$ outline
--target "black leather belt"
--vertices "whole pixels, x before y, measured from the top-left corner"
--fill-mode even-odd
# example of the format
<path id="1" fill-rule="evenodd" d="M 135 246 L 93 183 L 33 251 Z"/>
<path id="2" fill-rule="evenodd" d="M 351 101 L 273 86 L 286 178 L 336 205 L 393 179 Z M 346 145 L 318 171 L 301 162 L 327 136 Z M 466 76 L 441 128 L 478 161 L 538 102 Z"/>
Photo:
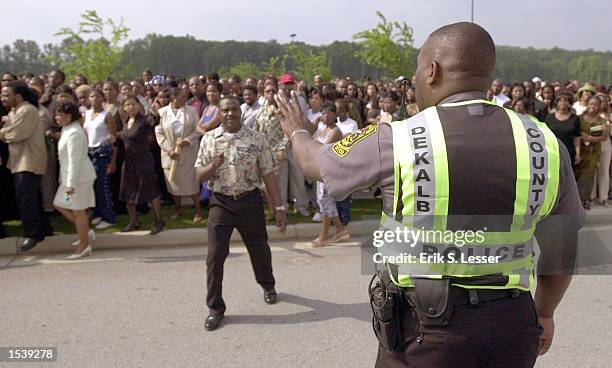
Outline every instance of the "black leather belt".
<path id="1" fill-rule="evenodd" d="M 233 195 L 227 195 L 215 192 L 213 193 L 217 196 L 229 198 L 231 198 L 234 200 L 238 200 L 248 196 L 258 190 L 259 189 L 255 189 L 248 191 Z"/>

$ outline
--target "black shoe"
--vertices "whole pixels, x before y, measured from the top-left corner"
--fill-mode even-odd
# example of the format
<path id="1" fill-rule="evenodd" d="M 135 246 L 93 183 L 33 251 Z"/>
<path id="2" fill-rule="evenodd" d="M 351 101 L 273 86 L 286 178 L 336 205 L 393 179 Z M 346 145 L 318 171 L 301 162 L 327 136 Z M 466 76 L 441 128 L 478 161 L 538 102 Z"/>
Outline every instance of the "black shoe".
<path id="1" fill-rule="evenodd" d="M 206 318 L 205 323 L 205 329 L 208 331 L 212 331 L 218 328 L 224 316 L 223 314 L 211 314 Z"/>
<path id="2" fill-rule="evenodd" d="M 154 228 L 150 231 L 150 235 L 154 235 L 159 233 L 164 230 L 165 223 L 162 219 L 162 221 L 155 223 Z"/>
<path id="3" fill-rule="evenodd" d="M 130 232 L 134 230 L 136 230 L 140 228 L 140 223 L 138 223 L 134 224 L 130 222 L 125 228 L 120 231 L 123 232 Z"/>
<path id="4" fill-rule="evenodd" d="M 277 301 L 277 294 L 274 288 L 273 289 L 267 290 L 264 291 L 264 299 L 265 303 L 270 304 L 275 304 Z"/>
<path id="5" fill-rule="evenodd" d="M 20 246 L 20 250 L 21 252 L 25 252 L 32 249 L 33 248 L 41 241 L 44 239 L 26 238 L 25 238 L 21 244 Z"/>

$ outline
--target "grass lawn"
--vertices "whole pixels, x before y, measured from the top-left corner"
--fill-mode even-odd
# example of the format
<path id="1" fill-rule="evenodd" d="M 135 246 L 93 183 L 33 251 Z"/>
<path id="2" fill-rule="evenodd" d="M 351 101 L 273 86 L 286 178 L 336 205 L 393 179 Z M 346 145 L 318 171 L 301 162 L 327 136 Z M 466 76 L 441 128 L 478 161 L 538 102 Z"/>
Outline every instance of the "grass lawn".
<path id="1" fill-rule="evenodd" d="M 170 218 L 174 211 L 174 206 L 162 206 L 162 215 L 166 223 L 165 229 L 197 228 L 206 227 L 207 221 L 207 210 L 203 208 L 203 214 L 204 220 L 196 224 L 192 223 L 193 213 L 193 207 L 189 206 L 183 206 L 183 217 L 172 221 Z M 381 200 L 377 199 L 354 199 L 352 205 L 351 216 L 353 221 L 368 219 L 378 218 L 382 210 Z M 76 233 L 74 227 L 69 223 L 59 214 L 55 213 L 50 219 L 56 235 Z M 96 231 L 102 233 L 110 233 L 119 231 L 129 224 L 129 217 L 127 214 L 117 215 L 117 224 L 109 229 Z M 21 222 L 17 220 L 4 222 L 5 229 L 8 236 L 21 236 Z M 141 226 L 141 230 L 153 228 L 153 215 L 151 210 L 147 213 L 139 216 Z M 288 224 L 307 223 L 313 223 L 311 218 L 295 214 L 290 209 L 288 219 Z"/>

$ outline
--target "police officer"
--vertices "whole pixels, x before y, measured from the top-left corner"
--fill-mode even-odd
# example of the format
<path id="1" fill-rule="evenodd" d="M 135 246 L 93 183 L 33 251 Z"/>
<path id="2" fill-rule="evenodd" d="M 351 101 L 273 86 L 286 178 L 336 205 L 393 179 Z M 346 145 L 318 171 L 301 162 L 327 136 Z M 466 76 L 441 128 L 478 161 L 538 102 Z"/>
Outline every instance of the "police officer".
<path id="1" fill-rule="evenodd" d="M 460 248 L 441 240 L 428 244 L 421 242 L 416 247 L 441 256 L 495 255 L 499 263 L 481 264 L 459 263 L 385 264 L 381 285 L 389 285 L 383 294 L 394 300 L 387 326 L 374 319 L 379 345 L 376 367 L 532 367 L 538 355 L 546 353 L 551 345 L 554 331 L 553 314 L 570 282 L 577 246 L 577 233 L 584 220 L 567 150 L 544 125 L 484 100 L 495 63 L 495 47 L 490 35 L 480 26 L 469 23 L 455 23 L 433 31 L 420 50 L 416 75 L 416 96 L 420 113 L 406 120 L 367 127 L 332 145 L 322 145 L 312 140 L 295 99 L 282 94 L 277 97 L 282 128 L 291 139 L 296 157 L 308 178 L 325 181 L 330 194 L 339 201 L 356 189 L 379 186 L 383 194 L 383 225 L 394 224 L 421 229 L 457 232 L 480 231 L 480 244 L 472 242 Z M 534 302 L 529 291 L 534 285 L 534 234 L 541 250 Z M 422 267 L 415 273 L 411 267 Z"/>
<path id="2" fill-rule="evenodd" d="M 220 103 L 221 125 L 203 136 L 195 165 L 197 176 L 200 181 L 209 180 L 209 187 L 212 192 L 209 204 L 207 270 L 207 303 L 210 313 L 205 322 L 205 330 L 215 330 L 223 318 L 226 306 L 222 297 L 222 283 L 224 262 L 229 253 L 229 243 L 232 232 L 236 228 L 244 241 L 250 257 L 256 280 L 264 290 L 264 301 L 269 304 L 274 304 L 277 300 L 275 281 L 272 270 L 271 253 L 267 236 L 263 205 L 259 187 L 262 179 L 272 196 L 275 205 L 277 226 L 283 234 L 286 228 L 286 215 L 280 199 L 280 191 L 273 172 L 273 156 L 264 135 L 242 127 L 240 105 L 237 99 L 230 96 L 222 99 Z"/>

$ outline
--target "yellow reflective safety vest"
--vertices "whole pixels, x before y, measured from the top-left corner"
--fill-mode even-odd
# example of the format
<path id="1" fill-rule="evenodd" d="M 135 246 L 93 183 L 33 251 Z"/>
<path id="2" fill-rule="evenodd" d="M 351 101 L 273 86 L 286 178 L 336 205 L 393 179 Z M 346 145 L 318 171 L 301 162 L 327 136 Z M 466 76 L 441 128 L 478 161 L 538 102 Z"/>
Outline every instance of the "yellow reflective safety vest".
<path id="1" fill-rule="evenodd" d="M 510 121 L 516 156 L 516 176 L 514 204 L 511 224 L 506 231 L 480 231 L 480 236 L 462 242 L 460 246 L 440 236 L 433 241 L 424 235 L 441 234 L 448 231 L 447 226 L 449 203 L 449 172 L 446 142 L 437 107 L 433 106 L 406 120 L 392 122 L 394 163 L 394 197 L 393 213 L 388 215 L 383 212 L 381 223 L 383 229 L 396 229 L 399 225 L 405 229 L 420 230 L 421 247 L 415 247 L 415 252 L 430 248 L 445 254 L 456 252 L 466 255 L 498 255 L 499 262 L 492 263 L 446 262 L 423 262 L 404 267 L 400 264 L 395 272 L 391 272 L 392 280 L 400 287 L 413 287 L 412 278 L 450 278 L 453 285 L 468 288 L 506 289 L 515 288 L 528 291 L 534 284 L 534 231 L 539 220 L 550 213 L 556 201 L 558 191 L 560 162 L 558 140 L 546 125 L 532 118 L 504 109 Z M 496 104 L 485 100 L 471 100 L 439 105 L 445 107 L 477 104 Z M 423 190 L 434 194 L 425 198 L 419 194 Z M 483 175 L 483 185 L 487 185 L 487 177 Z"/>

